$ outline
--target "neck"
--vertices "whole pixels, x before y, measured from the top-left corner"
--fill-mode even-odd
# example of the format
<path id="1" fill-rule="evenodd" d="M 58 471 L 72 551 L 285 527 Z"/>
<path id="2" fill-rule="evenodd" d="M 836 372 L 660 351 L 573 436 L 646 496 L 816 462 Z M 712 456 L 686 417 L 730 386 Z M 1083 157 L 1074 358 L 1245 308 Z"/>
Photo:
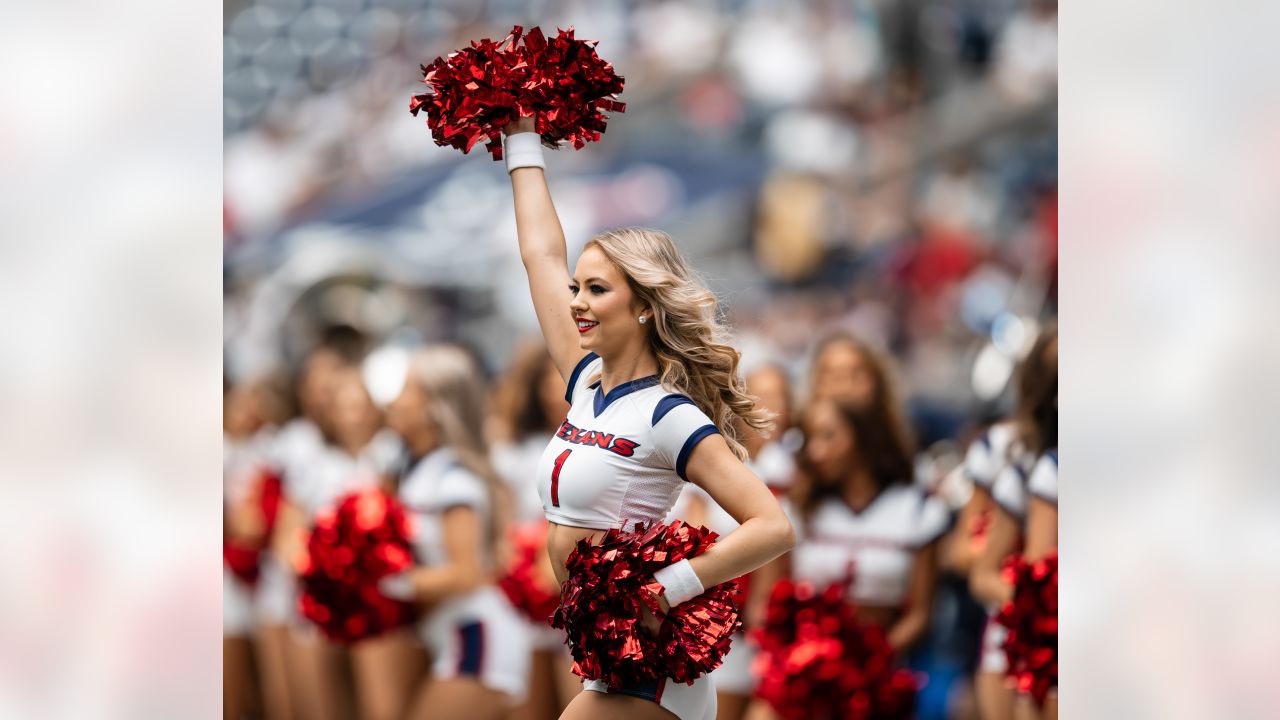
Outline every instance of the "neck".
<path id="1" fill-rule="evenodd" d="M 601 384 L 602 389 L 606 392 L 628 381 L 657 374 L 658 370 L 657 359 L 649 348 L 644 348 L 638 351 L 623 352 L 617 356 L 602 357 Z"/>
<path id="2" fill-rule="evenodd" d="M 412 438 L 406 439 L 406 444 L 414 458 L 421 458 L 433 451 L 438 447 L 438 443 L 431 437 L 423 435 L 419 435 Z"/>
<path id="3" fill-rule="evenodd" d="M 862 510 L 874 499 L 879 490 L 878 486 L 870 472 L 866 468 L 859 466 L 851 474 L 845 484 L 842 495 L 845 501 L 856 510 Z"/>

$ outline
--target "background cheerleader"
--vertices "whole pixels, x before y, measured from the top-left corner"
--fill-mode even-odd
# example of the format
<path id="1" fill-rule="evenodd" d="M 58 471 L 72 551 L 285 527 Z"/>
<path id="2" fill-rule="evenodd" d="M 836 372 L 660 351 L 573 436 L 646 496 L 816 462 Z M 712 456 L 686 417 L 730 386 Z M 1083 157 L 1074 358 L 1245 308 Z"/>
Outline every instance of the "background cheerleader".
<path id="1" fill-rule="evenodd" d="M 527 588 L 528 592 L 538 596 L 545 592 L 560 595 L 546 547 L 547 524 L 538 490 L 537 466 L 549 440 L 557 430 L 569 407 L 564 398 L 564 384 L 543 343 L 539 340 L 524 343 L 517 349 L 510 368 L 496 392 L 497 404 L 494 431 L 498 438 L 492 453 L 495 467 L 513 498 L 511 545 L 534 544 L 534 580 L 539 582 L 539 588 Z M 581 689 L 581 682 L 572 672 L 563 632 L 549 626 L 549 617 L 526 618 L 533 649 L 530 664 L 529 693 L 525 703 L 510 714 L 510 720 L 541 720 L 558 717 L 568 703 Z"/>
<path id="2" fill-rule="evenodd" d="M 415 569 L 381 582 L 385 594 L 422 603 L 424 610 L 416 631 L 432 660 L 429 676 L 416 691 L 407 717 L 424 720 L 498 720 L 525 695 L 530 651 L 527 629 L 493 581 L 501 535 L 505 527 L 505 494 L 489 460 L 484 432 L 486 388 L 472 357 L 461 348 L 435 345 L 412 354 L 403 388 L 388 409 L 389 421 L 408 445 L 410 462 L 399 484 L 399 495 L 415 518 Z M 385 693 L 399 699 L 417 678 L 410 668 L 396 665 L 395 658 L 387 655 L 379 666 Z"/>
<path id="3" fill-rule="evenodd" d="M 767 575 L 781 575 L 812 584 L 820 590 L 833 583 L 849 582 L 849 598 L 856 604 L 860 620 L 884 627 L 889 646 L 900 656 L 922 637 L 928 625 L 933 591 L 937 540 L 947 531 L 949 518 L 945 506 L 913 486 L 911 446 L 906 436 L 882 419 L 883 411 L 830 399 L 819 399 L 803 415 L 805 443 L 800 456 L 801 470 L 791 491 L 789 507 L 799 536 L 795 550 L 769 566 Z M 777 717 L 777 713 L 763 702 L 755 702 L 748 717 L 759 719 Z"/>
<path id="4" fill-rule="evenodd" d="M 333 442 L 290 474 L 286 492 L 288 515 L 292 517 L 291 526 L 282 529 L 281 558 L 296 558 L 301 551 L 302 531 L 323 510 L 331 509 L 342 496 L 355 491 L 382 486 L 403 452 L 397 436 L 383 427 L 381 415 L 368 394 L 359 367 L 346 364 L 334 372 L 329 422 Z M 385 698 L 368 687 L 368 666 L 377 663 L 373 646 L 349 649 L 325 639 L 311 624 L 298 618 L 293 633 L 295 665 L 301 685 L 298 697 L 304 717 L 318 718 L 383 717 Z M 353 677 L 365 687 L 353 686 Z"/>
<path id="5" fill-rule="evenodd" d="M 975 598 L 987 603 L 992 614 L 1012 597 L 1012 588 L 1001 575 L 1001 567 L 1008 556 L 1018 551 L 1023 542 L 1027 511 L 1027 480 L 1038 458 L 1057 444 L 1057 335 L 1055 326 L 1051 325 L 1040 333 L 1019 370 L 1017 381 L 1018 406 L 1010 421 L 988 433 L 986 442 L 992 449 L 999 448 L 1004 456 L 993 458 L 997 473 L 989 492 L 994 506 L 985 545 L 973 562 L 970 584 Z M 980 707 L 985 717 L 1011 717 L 1013 713 L 1013 691 L 1006 677 L 1007 661 L 1001 648 L 1004 638 L 1003 628 L 990 621 L 983 642 L 983 658 L 976 684 Z M 989 451 L 980 439 L 978 453 L 969 452 L 984 462 L 975 463 L 966 459 L 966 467 L 984 468 Z M 1021 699 L 1022 713 L 1030 712 L 1027 700 Z M 979 479 L 975 475 L 975 497 Z"/>

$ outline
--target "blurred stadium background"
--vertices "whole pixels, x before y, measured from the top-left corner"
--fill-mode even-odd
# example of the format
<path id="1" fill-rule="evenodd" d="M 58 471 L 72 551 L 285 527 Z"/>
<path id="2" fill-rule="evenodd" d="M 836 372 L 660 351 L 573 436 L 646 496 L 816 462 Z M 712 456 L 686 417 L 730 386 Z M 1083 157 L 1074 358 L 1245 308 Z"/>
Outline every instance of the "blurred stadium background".
<path id="1" fill-rule="evenodd" d="M 669 230 L 723 300 L 747 360 L 780 359 L 800 381 L 811 343 L 827 329 L 850 329 L 891 349 L 900 362 L 916 421 L 926 442 L 949 438 L 1000 402 L 1014 358 L 1057 302 L 1056 2 L 1014 0 L 676 1 L 228 0 L 225 6 L 225 328 L 227 373 L 235 379 L 291 366 L 328 325 L 351 325 L 384 342 L 459 339 L 478 349 L 491 372 L 501 372 L 518 337 L 537 330 L 515 244 L 506 173 L 480 149 L 467 156 L 433 144 L 423 119 L 409 116 L 408 98 L 421 90 L 419 65 L 482 37 L 501 38 L 512 26 L 575 27 L 626 80 L 627 112 L 613 115 L 601 143 L 553 154 L 548 173 L 573 255 L 592 232 L 631 223 Z"/>
<path id="2" fill-rule="evenodd" d="M 336 329 L 355 328 L 376 347 L 455 339 L 475 349 L 493 378 L 507 370 L 521 339 L 539 332 L 518 255 L 507 173 L 479 147 L 468 156 L 434 145 L 424 120 L 408 114 L 409 97 L 421 91 L 419 66 L 483 37 L 501 38 L 514 26 L 575 27 L 626 80 L 626 112 L 613 114 L 601 143 L 549 154 L 548 176 L 573 257 L 592 234 L 610 227 L 639 224 L 669 231 L 721 300 L 747 367 L 773 361 L 790 371 L 798 401 L 806 397 L 811 353 L 824 334 L 847 330 L 889 350 L 896 360 L 921 446 L 924 481 L 941 482 L 980 426 L 1008 411 L 1013 367 L 1057 306 L 1057 5 L 1044 0 L 620 1 L 494 0 L 227 0 L 224 21 L 224 368 L 229 384 L 294 372 L 305 354 Z M 938 596 L 931 638 L 911 662 L 933 678 L 920 717 L 944 717 L 950 688 L 971 663 L 974 608 L 960 577 Z"/>

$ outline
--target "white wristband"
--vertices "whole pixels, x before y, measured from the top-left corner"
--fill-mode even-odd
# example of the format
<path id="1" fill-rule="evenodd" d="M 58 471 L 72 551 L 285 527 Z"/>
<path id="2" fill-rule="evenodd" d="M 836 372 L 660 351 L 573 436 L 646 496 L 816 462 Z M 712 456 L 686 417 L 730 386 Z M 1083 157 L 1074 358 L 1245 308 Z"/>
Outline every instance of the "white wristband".
<path id="1" fill-rule="evenodd" d="M 663 568 L 654 573 L 654 579 L 663 585 L 664 589 L 663 594 L 670 606 L 674 607 L 704 593 L 705 589 L 687 559 L 678 562 Z"/>
<path id="2" fill-rule="evenodd" d="M 381 578 L 377 583 L 378 590 L 386 597 L 393 600 L 412 601 L 415 597 L 415 591 L 412 579 L 409 572 L 402 572 Z"/>
<path id="3" fill-rule="evenodd" d="M 523 132 L 504 136 L 504 155 L 508 173 L 523 167 L 537 167 L 545 169 L 545 165 L 540 135 L 534 132 Z"/>

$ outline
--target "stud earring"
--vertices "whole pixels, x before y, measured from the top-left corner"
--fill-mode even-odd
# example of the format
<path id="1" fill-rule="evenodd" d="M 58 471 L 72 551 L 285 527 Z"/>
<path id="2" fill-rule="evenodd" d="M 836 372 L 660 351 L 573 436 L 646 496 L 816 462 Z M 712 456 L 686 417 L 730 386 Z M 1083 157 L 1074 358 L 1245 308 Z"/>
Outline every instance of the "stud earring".
<path id="1" fill-rule="evenodd" d="M 638 320 L 640 324 L 645 324 L 647 320 L 647 316 L 642 315 L 640 316 L 639 316 Z"/>

